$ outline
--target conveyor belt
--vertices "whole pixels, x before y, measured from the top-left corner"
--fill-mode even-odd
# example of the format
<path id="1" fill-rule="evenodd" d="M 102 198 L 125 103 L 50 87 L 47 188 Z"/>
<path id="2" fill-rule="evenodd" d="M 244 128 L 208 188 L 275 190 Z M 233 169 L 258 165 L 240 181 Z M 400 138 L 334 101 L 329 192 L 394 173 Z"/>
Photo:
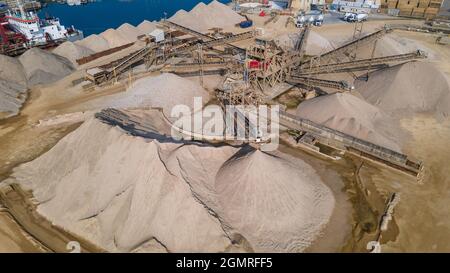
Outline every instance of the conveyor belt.
<path id="1" fill-rule="evenodd" d="M 379 38 L 387 33 L 391 31 L 391 29 L 386 27 L 382 29 L 370 34 L 360 38 L 352 41 L 337 48 L 321 55 L 320 58 L 322 60 L 335 58 L 339 56 L 344 54 L 357 43 L 360 45 L 368 43 L 374 40 Z M 302 66 L 306 66 L 309 64 L 309 60 L 308 60 L 304 62 L 303 61 Z"/>
<path id="2" fill-rule="evenodd" d="M 163 23 L 163 24 L 169 27 L 175 28 L 185 33 L 189 34 L 193 36 L 198 37 L 206 41 L 210 41 L 215 40 L 217 39 L 213 37 L 194 30 L 175 23 L 167 20 L 165 20 L 161 22 Z M 245 49 L 238 47 L 229 43 L 226 43 L 226 45 L 232 48 L 241 52 L 245 52 Z"/>
<path id="3" fill-rule="evenodd" d="M 302 30 L 297 41 L 296 42 L 294 49 L 299 52 L 303 55 L 303 54 L 305 50 L 307 38 L 308 38 L 310 30 L 310 28 L 307 24 Z"/>
<path id="4" fill-rule="evenodd" d="M 312 67 L 302 67 L 300 71 L 293 72 L 295 76 L 302 76 L 316 74 L 336 73 L 352 71 L 359 71 L 366 70 L 370 67 L 376 69 L 382 67 L 386 67 L 390 63 L 403 62 L 410 61 L 416 59 L 426 58 L 426 54 L 422 51 L 418 50 L 416 52 L 404 54 L 381 57 L 358 60 L 348 62 L 336 63 L 329 64 Z"/>
<path id="5" fill-rule="evenodd" d="M 212 40 L 201 43 L 202 47 L 207 48 L 217 46 L 234 42 L 249 39 L 254 37 L 254 32 L 252 31 L 248 31 L 250 32 L 246 32 L 226 37 Z M 187 52 L 195 50 L 198 48 L 198 44 L 193 44 L 195 45 L 190 45 L 183 47 L 178 48 L 176 53 L 185 52 Z"/>
<path id="6" fill-rule="evenodd" d="M 408 159 L 407 155 L 397 152 L 385 147 L 357 138 L 306 119 L 301 118 L 283 111 L 280 111 L 280 124 L 290 129 L 304 131 L 312 134 L 319 139 L 323 143 L 335 147 L 344 149 L 352 153 L 372 160 L 399 170 L 414 176 L 418 177 L 422 169 L 422 163 Z"/>
<path id="7" fill-rule="evenodd" d="M 336 89 L 342 91 L 351 91 L 354 87 L 347 82 L 345 81 L 336 81 L 320 79 L 315 78 L 303 77 L 291 76 L 286 79 L 286 81 L 292 84 L 300 84 L 317 86 Z"/>
<path id="8" fill-rule="evenodd" d="M 152 45 L 143 48 L 137 51 L 122 61 L 117 65 L 109 69 L 107 73 L 106 78 L 108 80 L 117 75 L 121 73 L 137 63 L 142 61 L 146 55 L 151 54 L 149 53 L 156 49 L 156 45 Z"/>

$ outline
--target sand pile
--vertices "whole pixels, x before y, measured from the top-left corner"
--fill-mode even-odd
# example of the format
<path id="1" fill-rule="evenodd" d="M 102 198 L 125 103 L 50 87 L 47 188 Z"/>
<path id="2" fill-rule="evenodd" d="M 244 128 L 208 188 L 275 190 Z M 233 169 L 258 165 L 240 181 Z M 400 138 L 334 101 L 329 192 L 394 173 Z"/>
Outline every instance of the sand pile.
<path id="1" fill-rule="evenodd" d="M 248 249 L 260 251 L 291 251 L 302 250 L 316 238 L 332 211 L 334 200 L 330 192 L 310 166 L 300 161 L 298 165 L 292 165 L 288 160 L 245 148 L 241 150 L 229 146 L 217 147 L 187 143 L 160 142 L 156 139 L 145 139 L 128 135 L 121 129 L 104 124 L 95 119 L 90 119 L 60 141 L 49 151 L 37 159 L 15 169 L 15 181 L 32 190 L 39 203 L 38 211 L 56 224 L 85 237 L 111 251 L 203 251 L 212 252 Z"/>
<path id="2" fill-rule="evenodd" d="M 153 107 L 159 107 L 163 108 L 166 115 L 170 116 L 171 111 L 174 106 L 179 104 L 186 105 L 192 108 L 194 101 L 194 97 L 202 97 L 203 103 L 209 102 L 209 94 L 197 83 L 170 73 L 165 73 L 158 76 L 144 78 L 137 81 L 125 92 L 111 97 L 105 101 L 105 106 L 119 108 Z"/>
<path id="3" fill-rule="evenodd" d="M 157 28 L 156 23 L 156 21 L 151 22 L 146 20 L 144 20 L 144 21 L 140 23 L 137 27 L 137 28 L 141 33 L 146 34 L 150 33 L 151 32 Z"/>
<path id="4" fill-rule="evenodd" d="M 0 80 L 0 119 L 9 117 L 14 116 L 18 114 L 20 109 L 25 101 L 27 97 L 27 86 L 1 79 Z"/>
<path id="5" fill-rule="evenodd" d="M 57 47 L 53 52 L 54 53 L 63 57 L 64 57 L 69 60 L 76 66 L 77 64 L 76 60 L 90 55 L 96 52 L 90 49 L 80 45 L 78 45 L 72 42 L 68 41 L 67 41 Z"/>
<path id="6" fill-rule="evenodd" d="M 80 41 L 76 41 L 75 44 L 82 46 L 91 50 L 95 52 L 100 52 L 109 49 L 109 45 L 107 40 L 106 40 L 102 37 L 95 34 L 93 34 L 89 36 Z"/>
<path id="7" fill-rule="evenodd" d="M 428 60 L 434 58 L 433 51 L 428 48 L 417 41 L 396 35 L 395 33 L 393 33 L 382 36 L 377 43 L 377 46 L 375 50 L 375 56 L 384 56 L 402 54 L 413 52 L 417 50 L 421 50 L 427 52 L 428 56 Z M 372 45 L 366 45 L 369 49 L 368 56 L 369 58 L 372 50 Z"/>
<path id="8" fill-rule="evenodd" d="M 320 96 L 300 103 L 297 109 L 297 114 L 301 117 L 364 140 L 398 151 L 400 151 L 400 141 L 403 135 L 399 128 L 397 123 L 376 107 L 349 93 L 335 93 L 328 95 Z"/>
<path id="9" fill-rule="evenodd" d="M 218 172 L 215 185 L 223 213 L 222 218 L 233 227 L 233 231 L 242 235 L 257 252 L 273 251 L 280 252 L 296 252 L 301 251 L 308 247 L 328 221 L 334 207 L 334 200 L 331 192 L 320 180 L 315 171 L 302 161 L 295 165 L 288 160 L 256 150 L 242 155 L 237 155 L 226 162 Z"/>
<path id="10" fill-rule="evenodd" d="M 365 99 L 372 104 L 389 113 L 403 115 L 407 115 L 411 113 L 428 112 L 440 115 L 448 115 L 450 108 L 445 106 L 450 105 L 449 98 L 450 88 L 446 77 L 431 64 L 424 62 L 411 62 L 404 64 L 371 73 L 368 81 L 355 81 L 355 89 L 360 92 Z"/>
<path id="11" fill-rule="evenodd" d="M 308 37 L 305 50 L 306 50 L 306 54 L 311 55 L 317 55 L 322 54 L 329 51 L 333 49 L 332 45 L 328 40 L 318 33 L 312 30 L 311 30 Z M 294 48 L 299 36 L 299 33 L 295 33 L 293 34 L 284 34 L 276 38 L 278 45 L 290 48 Z"/>
<path id="12" fill-rule="evenodd" d="M 60 141 L 56 146 L 37 160 L 23 166 L 20 181 L 30 181 L 36 197 L 42 204 L 38 208 L 39 212 L 58 224 L 75 231 L 112 251 L 131 251 L 153 239 L 157 240 L 169 251 L 224 251 L 230 244 L 217 219 L 210 215 L 206 209 L 194 199 L 188 185 L 167 170 L 160 158 L 161 151 L 179 149 L 180 144 L 162 144 L 157 141 L 150 141 L 126 135 L 120 130 L 101 123 L 93 119 L 83 124 L 80 128 Z M 65 155 L 65 160 L 60 160 L 56 154 Z M 85 147 L 82 149 L 73 149 L 76 147 Z M 34 175 L 40 176 L 29 180 Z M 97 137 L 101 135 L 102 141 Z"/>
<path id="13" fill-rule="evenodd" d="M 131 42 L 118 31 L 114 29 L 111 28 L 101 33 L 100 36 L 105 39 L 108 43 L 109 48 L 112 48 L 124 45 L 129 43 Z"/>
<path id="14" fill-rule="evenodd" d="M 128 43 L 135 42 L 137 39 L 137 37 L 143 34 L 138 28 L 131 25 L 127 23 L 123 23 L 116 31 L 122 36 L 126 39 L 127 39 Z"/>
<path id="15" fill-rule="evenodd" d="M 19 59 L 22 64 L 24 68 L 29 85 L 46 84 L 54 82 L 68 75 L 74 71 L 74 68 L 71 62 L 67 59 L 63 57 L 41 49 L 37 48 L 32 48 L 19 57 Z"/>
<path id="16" fill-rule="evenodd" d="M 4 55 L 0 55 L 0 118 L 9 117 L 18 114 L 19 110 L 26 99 L 27 95 L 27 81 L 23 66 L 19 61 L 20 60 Z"/>
<path id="17" fill-rule="evenodd" d="M 224 28 L 231 27 L 246 19 L 234 11 L 228 6 L 213 0 L 210 4 L 206 5 L 202 2 L 198 4 L 189 12 L 182 10 L 179 11 L 168 20 L 196 30 L 201 31 L 206 31 L 211 28 L 215 27 Z"/>

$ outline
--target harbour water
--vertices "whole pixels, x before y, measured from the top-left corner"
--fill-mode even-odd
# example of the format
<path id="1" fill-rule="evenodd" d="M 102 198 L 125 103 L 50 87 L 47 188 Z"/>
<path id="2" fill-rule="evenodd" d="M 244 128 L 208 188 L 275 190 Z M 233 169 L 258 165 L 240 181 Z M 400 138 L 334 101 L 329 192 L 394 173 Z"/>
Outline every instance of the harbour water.
<path id="1" fill-rule="evenodd" d="M 201 1 L 207 4 L 213 0 L 101 0 L 84 5 L 74 6 L 70 6 L 66 4 L 49 4 L 38 13 L 41 18 L 48 15 L 60 18 L 62 24 L 66 26 L 73 26 L 83 31 L 85 37 L 91 34 L 98 34 L 109 28 L 116 28 L 125 23 L 129 23 L 133 25 L 137 25 L 144 20 L 159 20 L 165 16 L 168 18 L 177 12 L 178 10 L 183 9 L 188 11 Z M 219 0 L 219 2 L 226 3 L 232 2 L 230 0 Z"/>

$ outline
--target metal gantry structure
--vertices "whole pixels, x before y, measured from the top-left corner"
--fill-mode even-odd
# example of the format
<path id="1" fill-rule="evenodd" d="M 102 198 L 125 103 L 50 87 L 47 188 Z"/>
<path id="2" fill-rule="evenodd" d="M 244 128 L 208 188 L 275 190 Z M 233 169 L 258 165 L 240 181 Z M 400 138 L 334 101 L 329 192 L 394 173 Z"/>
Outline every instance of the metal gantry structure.
<path id="1" fill-rule="evenodd" d="M 343 92 L 351 91 L 354 86 L 343 80 L 332 80 L 324 78 L 330 74 L 349 73 L 362 73 L 367 75 L 372 71 L 426 57 L 424 51 L 417 51 L 405 54 L 375 57 L 376 40 L 392 30 L 386 27 L 364 36 L 362 34 L 362 26 L 356 26 L 352 40 L 321 55 L 309 56 L 305 52 L 310 26 L 302 27 L 292 48 L 286 48 L 279 45 L 274 41 L 259 38 L 256 31 L 249 31 L 237 34 L 223 33 L 216 31 L 216 35 L 204 34 L 164 19 L 162 25 L 169 32 L 174 30 L 192 38 L 169 37 L 162 43 L 148 41 L 145 47 L 125 57 L 98 68 L 91 69 L 93 75 L 90 80 L 98 84 L 109 82 L 137 64 L 145 63 L 147 68 L 156 67 L 158 71 L 174 73 L 185 76 L 199 75 L 202 83 L 204 75 L 220 74 L 225 76 L 222 87 L 215 92 L 222 105 L 257 105 L 264 104 L 287 92 L 295 86 L 312 90 L 325 88 Z M 412 160 L 405 155 L 360 139 L 355 138 L 335 130 L 289 114 L 282 111 L 280 115 L 280 125 L 290 129 L 306 133 L 313 142 L 317 141 L 360 157 L 372 160 L 418 177 L 423 167 L 421 162 Z M 372 53 L 369 58 L 357 59 L 356 50 L 373 42 Z M 255 38 L 255 42 L 245 49 L 231 43 Z M 181 62 L 169 61 L 178 56 Z M 246 119 L 245 130 L 249 126 Z"/>

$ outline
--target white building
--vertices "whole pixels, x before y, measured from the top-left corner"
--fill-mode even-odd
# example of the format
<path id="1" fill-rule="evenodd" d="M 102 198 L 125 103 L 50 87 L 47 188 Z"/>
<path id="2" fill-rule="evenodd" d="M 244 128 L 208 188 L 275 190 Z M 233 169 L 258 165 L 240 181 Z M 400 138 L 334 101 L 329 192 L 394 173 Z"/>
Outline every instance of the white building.
<path id="1" fill-rule="evenodd" d="M 165 37 L 165 35 L 163 30 L 156 28 L 158 29 L 156 29 L 149 33 L 149 35 L 155 39 L 155 42 L 159 42 L 164 41 Z"/>

